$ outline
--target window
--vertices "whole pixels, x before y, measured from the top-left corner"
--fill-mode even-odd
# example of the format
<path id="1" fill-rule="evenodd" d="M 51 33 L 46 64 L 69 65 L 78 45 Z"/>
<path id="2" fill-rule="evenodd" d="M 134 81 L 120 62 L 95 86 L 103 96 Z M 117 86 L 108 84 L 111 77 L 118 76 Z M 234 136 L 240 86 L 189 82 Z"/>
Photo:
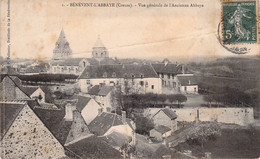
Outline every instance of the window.
<path id="1" fill-rule="evenodd" d="M 142 74 L 140 75 L 141 79 L 143 79 L 144 75 Z"/>
<path id="2" fill-rule="evenodd" d="M 86 67 L 86 63 L 87 62 L 83 61 L 83 67 Z"/>
<path id="3" fill-rule="evenodd" d="M 68 71 L 71 72 L 71 68 L 69 68 Z"/>
<path id="4" fill-rule="evenodd" d="M 140 85 L 143 86 L 144 85 L 144 81 L 140 81 Z"/>
<path id="5" fill-rule="evenodd" d="M 154 85 L 151 85 L 151 89 L 154 89 Z"/>
<path id="6" fill-rule="evenodd" d="M 135 76 L 136 75 L 132 74 L 132 78 L 135 78 Z"/>
<path id="7" fill-rule="evenodd" d="M 87 80 L 86 83 L 87 84 L 89 85 L 90 84 L 90 80 Z"/>
<path id="8" fill-rule="evenodd" d="M 184 90 L 187 91 L 187 87 L 185 85 Z"/>
<path id="9" fill-rule="evenodd" d="M 196 87 L 194 88 L 194 92 L 197 92 Z"/>
<path id="10" fill-rule="evenodd" d="M 146 80 L 145 84 L 147 88 L 148 86 L 148 82 Z"/>
<path id="11" fill-rule="evenodd" d="M 176 85 L 176 82 L 173 82 L 173 86 L 175 89 Z"/>
<path id="12" fill-rule="evenodd" d="M 171 82 L 169 80 L 168 82 L 168 86 L 170 87 L 171 86 Z"/>
<path id="13" fill-rule="evenodd" d="M 164 74 L 162 72 L 161 77 L 164 78 Z"/>
<path id="14" fill-rule="evenodd" d="M 82 127 L 81 130 L 81 132 L 84 132 L 84 127 Z"/>
<path id="15" fill-rule="evenodd" d="M 168 74 L 167 75 L 168 79 L 170 79 L 170 76 L 172 75 Z"/>
<path id="16" fill-rule="evenodd" d="M 164 84 L 164 80 L 162 80 L 162 87 Z"/>
<path id="17" fill-rule="evenodd" d="M 65 71 L 64 70 L 64 68 L 61 68 L 61 72 Z"/>

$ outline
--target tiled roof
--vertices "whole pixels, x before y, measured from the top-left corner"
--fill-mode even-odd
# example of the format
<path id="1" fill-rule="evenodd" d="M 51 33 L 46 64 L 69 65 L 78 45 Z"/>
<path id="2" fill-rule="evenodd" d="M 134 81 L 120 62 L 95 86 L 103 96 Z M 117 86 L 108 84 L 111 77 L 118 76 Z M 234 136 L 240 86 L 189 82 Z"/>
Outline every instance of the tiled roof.
<path id="1" fill-rule="evenodd" d="M 162 64 L 152 64 L 153 67 L 157 73 L 166 73 L 177 74 L 182 73 L 181 68 L 182 70 L 182 66 L 181 65 L 173 64 L 170 63 L 165 65 L 166 64 L 160 63 Z"/>
<path id="2" fill-rule="evenodd" d="M 24 92 L 28 95 L 30 96 L 40 87 L 36 86 L 20 86 L 20 87 L 23 91 Z"/>
<path id="3" fill-rule="evenodd" d="M 172 119 L 176 119 L 177 117 L 176 113 L 174 113 L 171 109 L 167 108 L 162 109 L 163 112 L 172 120 Z"/>
<path id="4" fill-rule="evenodd" d="M 72 121 L 65 121 L 64 118 L 65 114 L 65 110 L 63 109 L 58 110 L 48 109 L 35 108 L 34 111 L 36 114 L 48 129 L 50 130 L 60 143 L 64 145 L 65 143 L 70 130 L 71 130 Z"/>
<path id="5" fill-rule="evenodd" d="M 100 86 L 98 85 L 96 85 L 92 87 L 88 92 L 88 94 L 93 95 L 98 95 L 98 93 L 100 90 Z"/>
<path id="6" fill-rule="evenodd" d="M 162 134 L 163 134 L 171 130 L 170 128 L 162 125 L 160 125 L 154 128 L 154 129 Z"/>
<path id="7" fill-rule="evenodd" d="M 4 75 L 4 78 L 2 80 L 6 77 L 7 78 L 8 78 L 14 83 L 15 87 L 19 88 L 21 92 L 23 92 L 28 98 L 29 100 L 30 98 L 30 96 L 23 90 L 21 85 L 19 84 L 21 83 L 17 83 L 11 78 L 12 77 L 8 75 Z M 3 99 L 5 97 L 3 95 L 5 95 L 3 94 L 7 92 L 2 93 L 4 92 L 3 91 L 4 87 L 3 89 L 3 83 L 0 88 L 0 91 L 2 95 L 1 96 L 0 94 L 0 99 Z M 2 81 L 0 82 L 2 83 Z"/>
<path id="8" fill-rule="evenodd" d="M 14 103 L 15 102 L 7 103 L 1 102 L 0 105 L 0 116 L 1 130 L 0 128 L 1 134 L 1 140 L 5 134 L 16 118 L 17 116 L 24 107 L 25 105 L 25 103 L 18 103 L 20 102 Z"/>
<path id="9" fill-rule="evenodd" d="M 98 136 L 104 135 L 112 126 L 121 125 L 123 125 L 122 118 L 120 115 L 109 113 L 103 112 L 103 113 L 99 115 L 89 124 L 89 128 L 92 133 Z"/>
<path id="10" fill-rule="evenodd" d="M 113 131 L 113 132 L 106 136 L 100 137 L 104 140 L 110 145 L 112 146 L 119 147 L 123 146 L 125 143 L 129 143 L 131 141 L 131 137 L 115 131 Z"/>
<path id="11" fill-rule="evenodd" d="M 145 65 L 101 65 L 91 66 L 87 66 L 80 76 L 79 79 L 83 79 L 100 78 L 142 78 L 140 77 L 147 78 L 151 78 L 158 77 L 157 73 L 153 70 L 153 68 L 149 65 L 143 64 Z"/>
<path id="12" fill-rule="evenodd" d="M 115 149 L 111 146 L 109 145 L 103 140 L 93 135 L 93 136 L 86 138 L 74 143 L 67 146 L 65 147 L 82 158 L 110 158 L 117 159 L 122 158 L 119 151 Z"/>
<path id="13" fill-rule="evenodd" d="M 103 96 L 105 96 L 111 92 L 113 88 L 112 86 L 102 86 L 99 92 L 98 91 L 98 95 Z"/>
<path id="14" fill-rule="evenodd" d="M 77 99 L 77 101 L 76 108 L 77 108 L 79 112 L 81 112 L 91 99 L 92 98 L 80 95 L 75 95 L 71 98 L 76 99 Z"/>
<path id="15" fill-rule="evenodd" d="M 164 109 L 161 109 L 156 113 L 153 115 L 153 117 L 157 115 L 160 111 L 162 111 L 172 120 L 177 118 L 176 112 L 175 114 L 171 109 L 167 108 L 162 108 Z"/>
<path id="16" fill-rule="evenodd" d="M 102 86 L 96 85 L 92 87 L 88 92 L 88 94 L 92 95 L 105 96 L 112 91 L 113 87 L 111 86 Z"/>
<path id="17" fill-rule="evenodd" d="M 182 86 L 197 85 L 198 84 L 194 76 L 177 76 L 177 78 Z"/>

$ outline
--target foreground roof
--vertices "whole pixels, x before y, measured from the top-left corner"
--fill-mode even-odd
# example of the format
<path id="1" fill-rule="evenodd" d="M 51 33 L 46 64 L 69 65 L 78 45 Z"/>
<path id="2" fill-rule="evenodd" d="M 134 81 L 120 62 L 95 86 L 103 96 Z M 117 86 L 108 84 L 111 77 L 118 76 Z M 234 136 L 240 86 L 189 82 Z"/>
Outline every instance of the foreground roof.
<path id="1" fill-rule="evenodd" d="M 79 79 L 83 79 L 100 78 L 144 78 L 157 78 L 158 76 L 156 72 L 154 70 L 151 65 L 143 64 L 145 65 L 137 65 L 131 64 L 133 65 L 103 65 L 87 66 L 80 76 Z"/>
<path id="2" fill-rule="evenodd" d="M 1 140 L 5 134 L 16 118 L 17 116 L 24 107 L 26 103 L 24 102 L 1 102 L 0 105 L 0 116 L 1 130 L 0 128 L 1 134 Z"/>
<path id="3" fill-rule="evenodd" d="M 109 145 L 103 140 L 93 135 L 93 136 L 86 138 L 74 143 L 67 146 L 65 147 L 76 154 L 82 158 L 109 158 L 113 159 L 122 158 L 119 151 L 115 149 L 111 146 Z"/>
<path id="4" fill-rule="evenodd" d="M 35 108 L 34 111 L 36 114 L 48 129 L 50 130 L 60 143 L 64 145 L 65 143 L 70 130 L 71 130 L 72 121 L 65 121 L 64 118 L 65 114 L 65 110 L 63 109 L 49 109 Z"/>
<path id="5" fill-rule="evenodd" d="M 131 141 L 131 137 L 115 131 L 114 131 L 108 135 L 101 137 L 104 141 L 105 141 L 110 145 L 116 147 L 121 147 L 125 144 L 130 142 Z"/>
<path id="6" fill-rule="evenodd" d="M 112 126 L 121 125 L 123 125 L 122 118 L 120 115 L 109 113 L 103 112 L 95 118 L 89 125 L 89 128 L 91 132 L 98 136 L 104 135 Z"/>

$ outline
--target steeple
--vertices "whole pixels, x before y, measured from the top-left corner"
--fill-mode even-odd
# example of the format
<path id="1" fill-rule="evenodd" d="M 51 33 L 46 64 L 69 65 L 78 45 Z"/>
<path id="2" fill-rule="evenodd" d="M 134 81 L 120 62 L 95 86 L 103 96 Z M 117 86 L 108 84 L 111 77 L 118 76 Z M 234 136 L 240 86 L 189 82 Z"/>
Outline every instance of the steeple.
<path id="1" fill-rule="evenodd" d="M 71 56 L 72 52 L 71 47 L 70 49 L 69 43 L 66 38 L 63 28 L 62 29 L 60 33 L 59 37 L 55 45 L 55 47 L 53 51 L 53 59 L 57 59 L 68 58 Z"/>
<path id="2" fill-rule="evenodd" d="M 109 57 L 108 52 L 99 35 L 98 36 L 98 37 L 92 49 L 93 49 L 92 52 L 93 59 L 94 58 L 105 58 Z"/>

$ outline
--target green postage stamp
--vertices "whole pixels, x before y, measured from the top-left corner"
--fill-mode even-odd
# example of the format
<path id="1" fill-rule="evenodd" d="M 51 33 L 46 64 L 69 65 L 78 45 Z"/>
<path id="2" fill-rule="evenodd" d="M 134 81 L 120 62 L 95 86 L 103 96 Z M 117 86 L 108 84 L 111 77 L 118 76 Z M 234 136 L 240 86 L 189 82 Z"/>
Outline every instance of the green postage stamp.
<path id="1" fill-rule="evenodd" d="M 249 0 L 247 1 L 222 1 L 222 40 L 223 44 L 231 44 L 252 43 L 258 43 L 258 34 L 259 30 L 258 25 L 258 15 L 257 1 L 253 1 Z"/>

